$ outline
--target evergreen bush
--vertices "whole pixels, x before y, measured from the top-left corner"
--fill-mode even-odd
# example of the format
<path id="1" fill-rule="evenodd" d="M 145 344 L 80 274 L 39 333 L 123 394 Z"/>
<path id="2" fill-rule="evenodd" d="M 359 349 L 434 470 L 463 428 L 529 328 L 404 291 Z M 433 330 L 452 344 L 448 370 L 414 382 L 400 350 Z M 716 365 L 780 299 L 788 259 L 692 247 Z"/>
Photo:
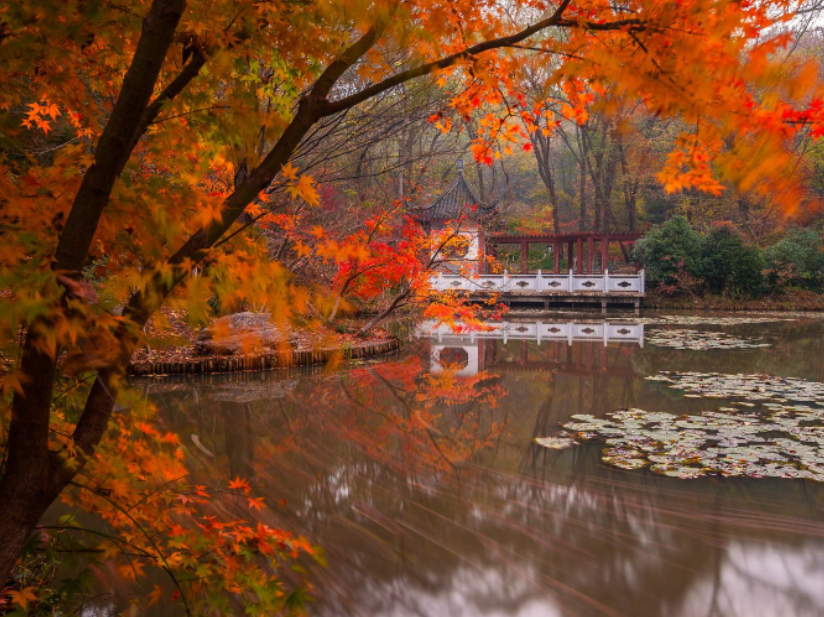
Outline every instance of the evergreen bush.
<path id="1" fill-rule="evenodd" d="M 773 289 L 789 286 L 801 287 L 814 290 L 821 290 L 824 286 L 824 245 L 819 234 L 815 230 L 806 228 L 794 228 L 783 238 L 766 251 L 766 268 L 765 272 L 767 284 Z"/>
<path id="2" fill-rule="evenodd" d="M 681 274 L 686 273 L 694 276 L 698 271 L 701 252 L 701 240 L 699 235 L 694 231 L 685 217 L 679 215 L 672 217 L 661 225 L 655 227 L 636 243 L 632 259 L 643 264 L 646 271 L 647 280 L 651 286 L 674 285 Z"/>
<path id="3" fill-rule="evenodd" d="M 700 247 L 699 275 L 704 281 L 709 291 L 716 294 L 725 294 L 734 298 L 745 296 L 758 297 L 764 290 L 764 277 L 763 273 L 765 262 L 763 251 L 757 246 L 745 243 L 739 232 L 730 224 L 723 224 L 715 227 L 701 238 Z"/>

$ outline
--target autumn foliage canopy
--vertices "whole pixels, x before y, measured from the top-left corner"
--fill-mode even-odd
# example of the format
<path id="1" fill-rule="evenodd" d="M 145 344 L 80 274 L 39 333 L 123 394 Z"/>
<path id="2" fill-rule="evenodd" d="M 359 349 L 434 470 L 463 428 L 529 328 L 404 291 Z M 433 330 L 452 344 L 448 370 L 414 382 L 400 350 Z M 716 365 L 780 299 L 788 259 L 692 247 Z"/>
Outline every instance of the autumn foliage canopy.
<path id="1" fill-rule="evenodd" d="M 478 133 L 471 136 L 474 159 L 488 165 L 518 148 L 531 149 L 530 133 L 550 134 L 560 120 L 583 122 L 594 107 L 604 112 L 638 100 L 650 115 L 677 119 L 684 128 L 658 177 L 667 191 L 696 190 L 718 193 L 730 187 L 769 194 L 790 211 L 798 197 L 788 145 L 799 132 L 824 133 L 824 101 L 816 68 L 781 54 L 792 41 L 784 28 L 800 5 L 798 1 L 667 0 L 583 1 L 499 0 L 213 0 L 19 1 L 0 7 L 0 335 L 7 350 L 19 344 L 19 357 L 4 374 L 0 426 L 0 585 L 5 580 L 48 505 L 80 476 L 97 495 L 139 500 L 137 493 L 93 480 L 137 474 L 144 462 L 117 470 L 106 464 L 106 440 L 129 439 L 134 429 L 120 424 L 132 408 L 117 404 L 126 367 L 146 323 L 164 302 L 182 304 L 193 321 L 205 320 L 214 297 L 226 311 L 241 306 L 265 307 L 283 325 L 297 314 L 330 316 L 339 298 L 375 294 L 384 280 L 399 289 L 422 290 L 432 251 L 421 249 L 422 232 L 401 215 L 391 231 L 372 222 L 346 235 L 302 227 L 295 207 L 318 209 L 320 193 L 300 149 L 317 125 L 413 80 L 428 80 L 451 95 L 449 107 L 430 119 L 433 127 L 450 132 L 457 117 L 477 118 Z M 288 251 L 339 266 L 334 289 L 301 284 L 266 245 L 267 232 L 289 239 Z M 309 543 L 231 521 L 199 523 L 209 534 L 228 535 L 291 559 L 292 552 L 312 552 Z M 536 101 L 519 92 L 519 72 L 527 61 L 545 64 L 550 97 Z M 182 485 L 174 490 L 202 500 L 208 491 Z M 232 573 L 237 555 L 216 558 Z M 146 428 L 141 436 L 163 437 Z"/>

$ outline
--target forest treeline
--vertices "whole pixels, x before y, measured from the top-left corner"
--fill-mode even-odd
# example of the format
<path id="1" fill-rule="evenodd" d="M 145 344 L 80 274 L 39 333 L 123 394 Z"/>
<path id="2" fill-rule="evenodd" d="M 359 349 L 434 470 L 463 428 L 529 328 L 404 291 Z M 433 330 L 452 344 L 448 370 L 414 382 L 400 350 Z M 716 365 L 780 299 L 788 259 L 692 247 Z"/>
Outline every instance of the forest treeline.
<path id="1" fill-rule="evenodd" d="M 699 190 L 668 191 L 658 175 L 684 127 L 678 120 L 658 118 L 646 112 L 641 102 L 617 104 L 608 97 L 594 96 L 587 116 L 581 123 L 562 116 L 560 102 L 553 118 L 554 131 L 531 131 L 528 144 L 501 148 L 508 152 L 491 163 L 474 159 L 471 149 L 478 125 L 472 117 L 450 119 L 448 133 L 441 130 L 450 111 L 447 91 L 433 83 L 423 83 L 392 93 L 318 130 L 302 152 L 301 164 L 321 181 L 323 208 L 356 218 L 397 198 L 412 206 L 428 203 L 454 179 L 456 159 L 465 160 L 466 175 L 486 203 L 498 203 L 502 226 L 514 232 L 631 231 L 643 232 L 673 216 L 682 214 L 698 232 L 709 231 L 719 220 L 732 224 L 747 241 L 766 247 L 775 242 L 792 226 L 823 230 L 821 202 L 824 197 L 824 149 L 807 130 L 793 137 L 791 169 L 806 192 L 789 206 L 751 187 L 728 185 L 714 194 Z M 824 30 L 796 23 L 798 43 L 786 52 L 821 65 L 824 61 Z M 538 100 L 547 95 L 540 75 L 549 70 L 545 65 L 525 71 L 522 84 L 528 97 Z M 339 223 L 354 224 L 345 215 Z"/>

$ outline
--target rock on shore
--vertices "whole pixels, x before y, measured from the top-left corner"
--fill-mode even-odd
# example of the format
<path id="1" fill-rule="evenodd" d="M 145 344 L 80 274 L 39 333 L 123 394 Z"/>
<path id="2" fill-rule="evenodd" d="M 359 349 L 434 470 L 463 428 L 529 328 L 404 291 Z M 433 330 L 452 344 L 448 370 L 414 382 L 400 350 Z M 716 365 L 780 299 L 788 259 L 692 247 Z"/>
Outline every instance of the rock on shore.
<path id="1" fill-rule="evenodd" d="M 266 313 L 241 312 L 220 318 L 199 333 L 195 345 L 195 354 L 199 356 L 213 355 L 222 356 L 242 355 L 247 356 L 275 352 L 285 344 L 292 345 L 293 337 L 283 333 L 270 321 L 270 315 Z"/>

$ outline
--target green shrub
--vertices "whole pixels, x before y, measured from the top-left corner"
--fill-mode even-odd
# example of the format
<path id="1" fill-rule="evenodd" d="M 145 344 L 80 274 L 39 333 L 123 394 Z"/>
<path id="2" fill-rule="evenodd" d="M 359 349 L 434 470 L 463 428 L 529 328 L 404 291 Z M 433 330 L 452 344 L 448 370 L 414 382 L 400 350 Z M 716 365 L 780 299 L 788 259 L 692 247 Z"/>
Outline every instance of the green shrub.
<path id="1" fill-rule="evenodd" d="M 734 298 L 745 296 L 755 297 L 763 293 L 764 281 L 763 271 L 765 264 L 764 255 L 759 247 L 745 243 L 742 237 L 732 225 L 720 225 L 714 228 L 701 239 L 699 273 L 711 293 L 724 294 Z"/>
<path id="2" fill-rule="evenodd" d="M 814 229 L 796 228 L 788 232 L 786 236 L 766 251 L 766 268 L 765 273 L 768 285 L 773 288 L 788 286 L 794 286 L 817 290 L 824 288 L 824 247 L 820 236 Z"/>
<path id="3" fill-rule="evenodd" d="M 701 241 L 699 235 L 694 231 L 684 216 L 674 216 L 662 224 L 653 228 L 637 243 L 633 252 L 633 260 L 643 264 L 649 284 L 655 286 L 675 284 L 679 275 L 685 272 L 690 275 L 697 274 L 700 258 Z"/>
<path id="4" fill-rule="evenodd" d="M 708 292 L 738 298 L 743 296 L 756 297 L 768 290 L 778 290 L 788 286 L 802 287 L 818 291 L 824 289 L 824 242 L 817 231 L 807 228 L 796 228 L 789 231 L 785 237 L 765 251 L 755 245 L 747 243 L 733 224 L 719 224 L 704 235 L 698 235 L 683 216 L 676 216 L 649 231 L 636 245 L 632 258 L 645 266 L 648 284 L 663 293 L 675 294 Z"/>

